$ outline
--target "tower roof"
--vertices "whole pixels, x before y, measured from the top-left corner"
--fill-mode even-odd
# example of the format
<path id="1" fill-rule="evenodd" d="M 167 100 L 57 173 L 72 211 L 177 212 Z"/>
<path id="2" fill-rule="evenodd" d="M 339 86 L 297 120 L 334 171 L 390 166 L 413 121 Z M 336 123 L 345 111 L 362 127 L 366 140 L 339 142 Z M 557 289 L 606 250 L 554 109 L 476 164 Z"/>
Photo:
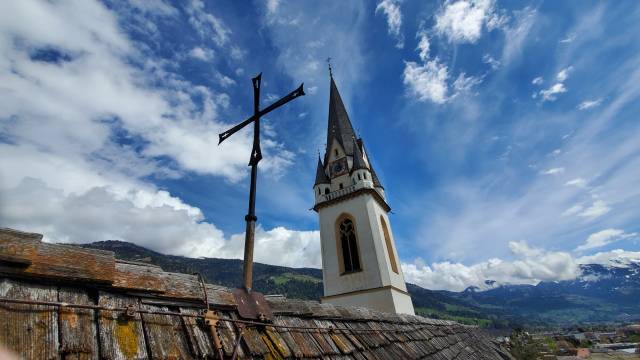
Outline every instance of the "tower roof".
<path id="1" fill-rule="evenodd" d="M 314 186 L 315 186 L 319 184 L 330 184 L 330 181 L 325 172 L 324 167 L 320 158 L 319 156 L 318 158 L 317 171 Z"/>
<path id="2" fill-rule="evenodd" d="M 369 170 L 371 174 L 372 180 L 374 187 L 379 187 L 384 189 L 384 187 L 382 186 L 376 173 L 371 162 L 370 157 L 369 159 Z M 363 140 L 359 138 L 358 143 L 358 144 L 362 150 L 363 153 L 366 152 Z"/>
<path id="3" fill-rule="evenodd" d="M 333 140 L 336 139 L 343 148 L 346 154 L 346 155 L 353 156 L 353 143 L 352 139 L 355 137 L 355 133 L 347 112 L 332 75 L 330 78 L 330 94 L 329 103 L 328 126 L 325 159 L 325 163 Z"/>
<path id="4" fill-rule="evenodd" d="M 352 171 L 358 170 L 361 169 L 368 169 L 364 161 L 364 159 L 361 149 L 360 151 L 360 147 L 355 138 L 353 138 L 353 147 L 354 151 L 353 156 L 353 162 Z"/>

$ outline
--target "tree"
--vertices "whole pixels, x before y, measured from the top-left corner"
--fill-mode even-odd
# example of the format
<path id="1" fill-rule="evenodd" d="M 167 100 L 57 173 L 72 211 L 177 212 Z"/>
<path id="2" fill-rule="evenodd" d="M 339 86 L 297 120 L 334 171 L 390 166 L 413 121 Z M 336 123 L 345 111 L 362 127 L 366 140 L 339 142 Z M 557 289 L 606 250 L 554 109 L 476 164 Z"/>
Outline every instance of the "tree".
<path id="1" fill-rule="evenodd" d="M 510 339 L 511 350 L 511 354 L 518 360 L 536 360 L 541 350 L 540 343 L 536 341 L 527 333 L 521 329 L 515 329 L 512 333 Z"/>

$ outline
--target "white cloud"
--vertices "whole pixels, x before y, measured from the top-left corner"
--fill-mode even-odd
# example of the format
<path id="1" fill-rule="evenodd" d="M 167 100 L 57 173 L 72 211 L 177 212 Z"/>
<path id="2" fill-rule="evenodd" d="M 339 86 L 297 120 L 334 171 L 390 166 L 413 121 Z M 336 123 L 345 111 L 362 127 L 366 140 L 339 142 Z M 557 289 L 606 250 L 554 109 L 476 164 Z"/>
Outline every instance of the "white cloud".
<path id="1" fill-rule="evenodd" d="M 213 59 L 214 54 L 213 50 L 200 47 L 194 47 L 189 53 L 190 56 L 197 59 L 204 61 L 209 61 Z"/>
<path id="2" fill-rule="evenodd" d="M 12 2 L 0 4 L 0 81 L 3 85 L 0 118 L 13 120 L 0 128 L 1 137 L 12 140 L 0 142 L 0 191 L 3 195 L 0 204 L 1 225 L 44 233 L 48 241 L 83 242 L 110 239 L 131 241 L 158 251 L 177 254 L 237 257 L 242 256 L 215 225 L 204 221 L 201 210 L 154 186 L 148 178 L 178 177 L 188 172 L 219 176 L 233 182 L 245 177 L 251 140 L 248 134 L 238 133 L 223 146 L 217 147 L 217 134 L 230 126 L 217 120 L 219 109 L 229 105 L 229 97 L 225 93 L 192 84 L 171 71 L 171 66 L 141 53 L 138 46 L 125 36 L 114 13 L 101 3 L 90 1 L 63 2 Z M 260 260 L 278 264 L 318 266 L 318 252 L 310 242 L 317 241 L 317 233 L 276 228 L 268 231 L 258 230 L 257 243 L 279 239 L 288 245 L 295 258 L 266 252 Z M 276 178 L 292 163 L 293 154 L 272 138 L 273 132 L 263 138 L 263 152 L 267 152 L 261 168 Z M 33 51 L 50 51 L 61 60 L 45 61 L 32 57 Z M 221 44 L 229 32 L 222 31 L 215 34 Z M 204 11 L 195 16 L 211 20 Z M 222 83 L 233 81 L 221 76 Z M 197 8 L 203 3 L 193 1 Z"/>
<path id="3" fill-rule="evenodd" d="M 563 82 L 568 78 L 569 74 L 569 72 L 571 72 L 573 68 L 574 67 L 570 66 L 568 67 L 563 69 L 558 73 L 556 77 L 559 82 Z"/>
<path id="4" fill-rule="evenodd" d="M 601 104 L 602 100 L 601 98 L 597 99 L 591 100 L 586 100 L 580 103 L 577 107 L 580 110 L 586 110 L 595 107 L 599 106 Z"/>
<path id="5" fill-rule="evenodd" d="M 563 43 L 570 43 L 574 41 L 576 37 L 576 35 L 574 34 L 569 34 L 568 36 L 563 39 L 562 39 L 558 42 Z"/>
<path id="6" fill-rule="evenodd" d="M 489 64 L 493 70 L 495 70 L 499 68 L 501 64 L 501 62 L 497 60 L 490 55 L 489 54 L 485 54 L 482 59 L 484 63 Z"/>
<path id="7" fill-rule="evenodd" d="M 440 104 L 446 102 L 448 98 L 448 84 L 447 86 L 448 72 L 447 67 L 439 62 L 437 58 L 420 65 L 414 62 L 406 62 L 403 77 L 404 84 L 408 87 L 412 94 L 416 96 L 419 100 L 424 101 L 428 100 Z"/>
<path id="8" fill-rule="evenodd" d="M 405 68 L 403 74 L 403 81 L 405 85 L 409 90 L 411 95 L 416 96 L 419 101 L 431 101 L 438 104 L 442 104 L 455 98 L 465 93 L 469 93 L 472 88 L 482 82 L 482 78 L 473 76 L 466 76 L 465 72 L 460 72 L 451 85 L 448 83 L 449 79 L 449 75 L 447 66 L 441 63 L 438 58 L 430 59 L 430 44 L 428 36 L 425 31 L 418 31 L 419 42 L 416 49 L 421 60 L 422 64 L 410 61 L 405 63 Z M 449 96 L 450 87 L 454 92 Z"/>
<path id="9" fill-rule="evenodd" d="M 595 200 L 593 204 L 578 214 L 578 216 L 594 219 L 599 217 L 609 212 L 612 209 L 602 200 Z"/>
<path id="10" fill-rule="evenodd" d="M 416 49 L 420 51 L 418 53 L 420 58 L 423 62 L 427 62 L 429 60 L 430 52 L 430 43 L 429 38 L 425 31 L 423 31 L 418 34 L 420 39 L 419 41 Z"/>
<path id="11" fill-rule="evenodd" d="M 573 186 L 581 188 L 585 188 L 587 186 L 587 182 L 585 179 L 581 178 L 576 178 L 571 180 L 570 180 L 565 183 L 566 186 Z"/>
<path id="12" fill-rule="evenodd" d="M 634 263 L 635 264 L 640 264 L 640 252 L 627 251 L 620 249 L 617 249 L 606 252 L 601 252 L 591 255 L 578 258 L 577 261 L 581 264 L 600 264 L 609 266 L 626 267 L 626 265 Z"/>
<path id="13" fill-rule="evenodd" d="M 446 3 L 444 7 L 436 16 L 434 28 L 438 34 L 446 36 L 448 40 L 454 43 L 474 43 L 481 37 L 483 26 L 487 26 L 488 30 L 501 26 L 505 21 L 495 13 L 494 2 L 491 0 L 461 0 Z"/>
<path id="14" fill-rule="evenodd" d="M 236 81 L 225 75 L 218 73 L 216 76 L 217 79 L 221 86 L 225 88 L 236 84 Z"/>
<path id="15" fill-rule="evenodd" d="M 622 230 L 618 229 L 610 228 L 592 234 L 586 239 L 585 243 L 579 246 L 574 250 L 579 251 L 583 251 L 596 248 L 602 247 L 615 242 L 637 236 L 637 233 L 626 233 Z"/>
<path id="16" fill-rule="evenodd" d="M 470 265 L 448 262 L 438 262 L 428 265 L 422 259 L 418 258 L 412 263 L 403 263 L 402 268 L 406 280 L 429 289 L 437 290 L 461 291 L 471 286 L 486 289 L 492 287 L 484 282 L 491 279 L 499 284 L 529 284 L 534 285 L 542 281 L 551 281 L 572 280 L 580 276 L 580 264 L 599 264 L 613 266 L 624 267 L 631 263 L 640 264 L 640 252 L 630 252 L 619 249 L 576 258 L 567 252 L 548 251 L 532 247 L 523 241 L 515 242 L 511 241 L 508 247 L 516 259 L 511 261 L 495 258 Z M 604 233 L 598 237 L 602 237 L 607 244 L 626 238 L 630 238 L 638 235 L 621 233 L 612 228 L 599 233 Z"/>
<path id="17" fill-rule="evenodd" d="M 388 33 L 396 39 L 396 48 L 403 48 L 404 44 L 404 37 L 401 32 L 402 20 L 402 14 L 400 8 L 400 0 L 381 0 L 376 7 L 375 13 L 381 11 L 387 16 Z"/>
<path id="18" fill-rule="evenodd" d="M 219 46 L 225 45 L 228 42 L 231 31 L 220 18 L 206 11 L 205 4 L 202 0 L 190 0 L 185 9 L 189 17 L 189 22 L 200 35 L 204 39 L 211 39 Z"/>
<path id="19" fill-rule="evenodd" d="M 561 70 L 560 70 L 556 76 L 557 82 L 548 88 L 540 91 L 539 93 L 542 97 L 543 101 L 554 101 L 557 99 L 557 95 L 567 92 L 564 82 L 568 79 L 569 75 L 573 68 L 574 67 L 570 66 Z M 536 84 L 537 78 L 532 83 Z M 540 77 L 540 84 L 542 81 Z"/>
<path id="20" fill-rule="evenodd" d="M 539 85 L 543 83 L 543 78 L 541 77 L 537 77 L 532 80 L 532 84 L 537 85 Z"/>
<path id="21" fill-rule="evenodd" d="M 526 8 L 515 12 L 515 18 L 511 25 L 504 28 L 505 38 L 505 43 L 502 54 L 502 63 L 507 64 L 520 55 L 524 43 L 532 28 L 537 17 L 537 13 L 536 10 L 530 8 Z"/>
<path id="22" fill-rule="evenodd" d="M 541 90 L 539 94 L 543 97 L 543 101 L 554 101 L 557 99 L 557 95 L 563 93 L 565 93 L 567 90 L 563 83 L 556 83 L 547 89 Z"/>
<path id="23" fill-rule="evenodd" d="M 558 167 L 556 168 L 551 168 L 541 172 L 541 174 L 546 175 L 554 175 L 563 173 L 566 170 L 562 167 Z"/>
<path id="24" fill-rule="evenodd" d="M 280 4 L 280 0 L 267 0 L 266 4 L 268 13 L 271 14 L 275 14 Z"/>
<path id="25" fill-rule="evenodd" d="M 478 77 L 470 76 L 467 77 L 465 73 L 461 72 L 453 83 L 452 86 L 455 91 L 454 96 L 461 94 L 471 92 L 472 88 L 482 83 L 482 78 Z"/>
<path id="26" fill-rule="evenodd" d="M 578 264 L 570 254 L 565 252 L 551 252 L 529 246 L 525 241 L 509 242 L 509 248 L 517 260 L 510 261 L 494 258 L 471 265 L 465 265 L 461 263 L 440 262 L 427 265 L 419 259 L 413 263 L 404 263 L 402 267 L 405 278 L 408 282 L 414 283 L 429 289 L 441 289 L 455 291 L 460 291 L 470 286 L 475 286 L 481 288 L 486 288 L 485 280 L 493 280 L 503 284 L 511 283 L 516 284 L 536 284 L 541 281 L 571 280 L 579 274 Z"/>
<path id="27" fill-rule="evenodd" d="M 162 253 L 195 257 L 243 258 L 244 234 L 235 234 L 228 238 L 214 225 L 203 221 L 202 212 L 163 192 L 149 188 L 128 193 L 123 197 L 113 192 L 110 187 L 94 187 L 81 194 L 73 193 L 66 194 L 63 190 L 49 187 L 41 180 L 26 177 L 15 187 L 6 191 L 0 212 L 4 226 L 43 233 L 45 241 L 54 242 L 81 243 L 112 239 L 131 242 Z M 301 267 L 321 267 L 319 231 L 294 231 L 279 227 L 266 231 L 258 226 L 255 236 L 255 261 L 275 265 Z M 40 206 L 23 206 L 37 202 Z"/>

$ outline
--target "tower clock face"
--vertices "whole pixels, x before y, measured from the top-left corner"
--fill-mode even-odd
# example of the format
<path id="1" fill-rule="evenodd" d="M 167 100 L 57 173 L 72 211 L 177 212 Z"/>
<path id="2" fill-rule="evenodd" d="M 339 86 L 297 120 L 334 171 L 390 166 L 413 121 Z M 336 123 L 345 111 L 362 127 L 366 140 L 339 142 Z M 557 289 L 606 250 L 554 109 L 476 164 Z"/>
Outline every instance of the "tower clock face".
<path id="1" fill-rule="evenodd" d="M 337 160 L 333 162 L 330 166 L 331 177 L 334 178 L 338 176 L 342 175 L 348 172 L 348 166 L 346 157 Z"/>

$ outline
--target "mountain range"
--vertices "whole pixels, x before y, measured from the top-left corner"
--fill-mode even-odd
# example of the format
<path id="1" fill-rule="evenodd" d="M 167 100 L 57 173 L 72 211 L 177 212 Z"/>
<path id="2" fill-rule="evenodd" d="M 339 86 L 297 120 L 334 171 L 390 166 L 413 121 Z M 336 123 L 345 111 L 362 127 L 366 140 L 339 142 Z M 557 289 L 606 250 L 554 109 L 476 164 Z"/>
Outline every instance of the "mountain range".
<path id="1" fill-rule="evenodd" d="M 632 322 L 640 319 L 640 263 L 627 261 L 608 265 L 594 264 L 581 265 L 581 275 L 573 280 L 550 282 L 541 282 L 536 285 L 519 285 L 499 284 L 487 278 L 484 289 L 470 287 L 461 292 L 426 289 L 414 284 L 406 284 L 418 314 L 434 318 L 450 319 L 465 323 L 491 328 L 535 327 L 540 328 Z M 242 260 L 210 258 L 192 258 L 162 254 L 124 241 L 109 240 L 79 245 L 85 247 L 114 251 L 118 259 L 145 262 L 161 266 L 166 271 L 189 273 L 199 272 L 211 283 L 232 287 L 238 286 L 242 278 Z M 254 263 L 254 288 L 265 294 L 281 294 L 291 298 L 319 300 L 323 293 L 321 269 L 311 268 L 294 268 Z"/>

